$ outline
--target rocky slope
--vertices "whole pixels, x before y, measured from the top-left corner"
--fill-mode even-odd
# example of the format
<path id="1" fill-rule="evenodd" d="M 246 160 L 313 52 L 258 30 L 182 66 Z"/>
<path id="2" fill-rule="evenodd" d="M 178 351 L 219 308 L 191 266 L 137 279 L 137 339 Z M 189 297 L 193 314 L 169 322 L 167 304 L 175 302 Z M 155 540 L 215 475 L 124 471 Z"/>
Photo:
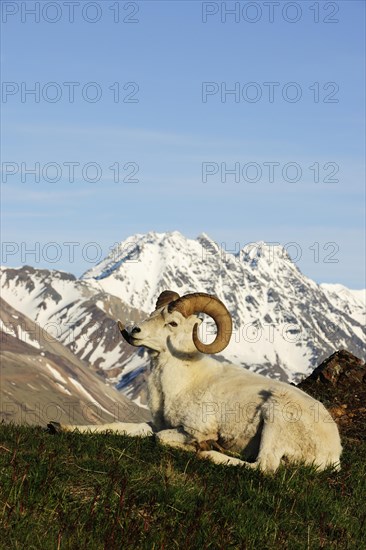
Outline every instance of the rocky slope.
<path id="1" fill-rule="evenodd" d="M 311 375 L 300 383 L 297 386 L 324 403 L 339 426 L 342 435 L 360 440 L 366 440 L 366 363 L 345 350 L 341 350 L 334 353 L 315 369 Z"/>
<path id="2" fill-rule="evenodd" d="M 0 419 L 21 423 L 46 425 L 49 420 L 57 420 L 62 423 L 81 424 L 99 424 L 117 420 L 129 422 L 138 422 L 149 417 L 147 411 L 139 408 L 114 388 L 110 387 L 80 359 L 45 330 L 1 299 L 0 303 L 1 311 L 0 332 L 1 344 L 1 381 L 0 396 L 1 400 Z"/>

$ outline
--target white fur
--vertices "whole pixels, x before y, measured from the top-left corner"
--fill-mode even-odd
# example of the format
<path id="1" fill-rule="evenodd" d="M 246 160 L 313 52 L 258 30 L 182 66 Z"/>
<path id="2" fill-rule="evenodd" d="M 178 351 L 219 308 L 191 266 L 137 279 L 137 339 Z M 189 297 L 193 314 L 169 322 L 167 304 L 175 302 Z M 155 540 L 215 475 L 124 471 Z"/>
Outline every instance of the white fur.
<path id="1" fill-rule="evenodd" d="M 282 459 L 292 462 L 304 462 L 323 469 L 331 465 L 338 468 L 342 449 L 337 426 L 323 405 L 294 386 L 253 373 L 243 368 L 226 362 L 222 363 L 197 351 L 192 340 L 192 330 L 195 323 L 201 322 L 194 314 L 186 319 L 177 311 L 170 313 L 165 306 L 153 314 L 132 333 L 133 344 L 147 347 L 152 350 L 152 369 L 148 382 L 149 405 L 156 430 L 170 430 L 163 440 L 167 443 L 178 444 L 192 448 L 192 444 L 212 440 L 228 451 L 241 454 L 247 461 L 229 457 L 215 451 L 205 451 L 200 454 L 220 463 L 242 464 L 251 467 L 258 467 L 267 472 L 276 470 Z M 172 429 L 179 430 L 178 436 L 172 434 Z M 172 322 L 179 326 L 173 327 Z"/>

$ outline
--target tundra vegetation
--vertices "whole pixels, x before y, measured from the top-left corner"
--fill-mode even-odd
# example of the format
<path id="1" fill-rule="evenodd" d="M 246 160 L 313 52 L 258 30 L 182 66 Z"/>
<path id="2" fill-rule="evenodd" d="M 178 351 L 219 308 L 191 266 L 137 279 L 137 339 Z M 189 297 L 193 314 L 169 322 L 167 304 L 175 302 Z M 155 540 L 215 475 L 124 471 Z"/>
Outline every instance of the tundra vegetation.
<path id="1" fill-rule="evenodd" d="M 365 500 L 366 488 L 366 440 L 343 439 L 342 470 L 336 473 L 330 469 L 319 473 L 309 466 L 286 465 L 280 467 L 274 475 L 265 475 L 257 470 L 213 464 L 185 451 L 161 445 L 155 438 L 135 438 L 114 434 L 96 434 L 62 433 L 56 437 L 46 433 L 40 428 L 10 425 L 0 425 L 0 512 L 1 516 L 0 547 L 10 549 L 132 549 L 189 548 L 216 549 L 238 548 L 247 549 L 269 548 L 308 549 L 359 549 L 365 547 L 366 518 Z"/>

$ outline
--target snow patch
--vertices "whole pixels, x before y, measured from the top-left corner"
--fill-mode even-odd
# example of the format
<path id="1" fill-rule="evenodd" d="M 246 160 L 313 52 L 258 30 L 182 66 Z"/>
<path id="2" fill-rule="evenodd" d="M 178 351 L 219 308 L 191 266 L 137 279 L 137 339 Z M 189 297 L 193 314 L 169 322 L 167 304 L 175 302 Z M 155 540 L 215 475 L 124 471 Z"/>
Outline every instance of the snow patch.
<path id="1" fill-rule="evenodd" d="M 67 382 L 57 370 L 47 363 L 46 366 L 51 373 L 55 379 L 64 384 L 67 384 Z"/>
<path id="2" fill-rule="evenodd" d="M 149 410 L 149 407 L 141 402 L 141 399 L 139 395 L 136 399 L 132 400 L 134 404 L 135 403 L 138 406 L 147 410 Z"/>
<path id="3" fill-rule="evenodd" d="M 70 381 L 77 389 L 80 393 L 84 394 L 91 403 L 95 405 L 101 409 L 109 415 L 112 413 L 103 407 L 97 400 L 93 398 L 91 394 L 84 388 L 80 382 L 73 378 L 69 377 L 68 377 Z"/>
<path id="4" fill-rule="evenodd" d="M 61 384 L 57 382 L 56 383 L 56 384 L 60 389 L 62 392 L 66 394 L 71 396 L 72 395 L 70 391 Z"/>

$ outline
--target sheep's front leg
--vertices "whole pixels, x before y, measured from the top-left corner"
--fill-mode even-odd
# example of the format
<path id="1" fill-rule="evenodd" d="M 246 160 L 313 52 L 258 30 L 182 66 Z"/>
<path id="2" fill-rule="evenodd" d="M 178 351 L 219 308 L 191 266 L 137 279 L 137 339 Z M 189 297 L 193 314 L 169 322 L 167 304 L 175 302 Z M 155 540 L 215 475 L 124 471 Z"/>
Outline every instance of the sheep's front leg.
<path id="1" fill-rule="evenodd" d="M 76 431 L 82 433 L 102 433 L 108 432 L 117 433 L 130 436 L 151 436 L 153 432 L 152 428 L 146 423 L 131 423 L 115 422 L 107 424 L 97 425 L 62 425 L 57 422 L 50 422 L 47 426 L 48 433 L 53 433 L 72 432 Z"/>
<path id="2" fill-rule="evenodd" d="M 197 449 L 190 435 L 183 431 L 176 429 L 167 429 L 157 432 L 155 435 L 157 440 L 162 444 L 181 449 L 195 452 Z"/>
<path id="3" fill-rule="evenodd" d="M 242 466 L 253 469 L 257 468 L 258 464 L 256 463 L 249 463 L 242 460 L 238 458 L 229 456 L 216 451 L 210 450 L 212 451 L 202 451 L 198 453 L 198 457 L 204 459 L 208 459 L 212 461 L 217 464 L 221 464 L 231 466 Z"/>

